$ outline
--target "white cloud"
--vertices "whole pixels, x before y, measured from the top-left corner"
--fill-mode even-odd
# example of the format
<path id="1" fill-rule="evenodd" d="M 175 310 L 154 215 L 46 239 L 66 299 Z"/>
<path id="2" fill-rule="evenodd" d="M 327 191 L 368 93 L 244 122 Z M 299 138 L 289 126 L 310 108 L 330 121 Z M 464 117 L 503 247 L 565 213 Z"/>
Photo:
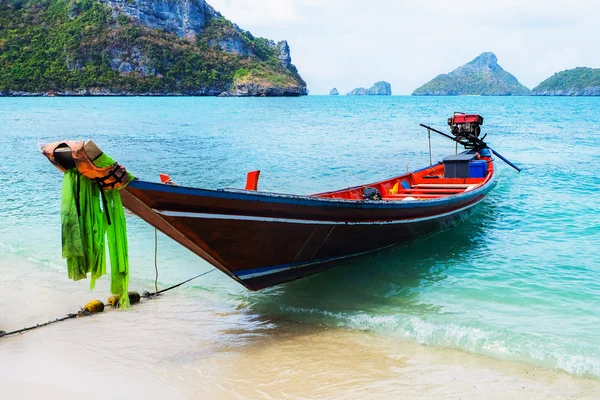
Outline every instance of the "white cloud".
<path id="1" fill-rule="evenodd" d="M 299 9 L 306 7 L 310 7 L 316 10 L 334 8 L 341 4 L 342 0 L 237 0 L 209 0 L 210 4 L 225 16 L 241 26 L 264 26 L 266 21 L 270 26 L 286 26 L 289 24 L 295 25 L 300 24 L 303 20 L 304 15 L 299 13 Z"/>
<path id="2" fill-rule="evenodd" d="M 485 51 L 495 51 L 502 66 L 530 88 L 557 71 L 578 66 L 600 67 L 600 58 L 597 52 L 597 39 L 600 35 L 600 3 L 595 0 L 527 0 L 486 1 L 482 0 L 394 0 L 208 0 L 210 4 L 234 22 L 255 34 L 276 40 L 287 39 L 290 43 L 293 59 L 313 94 L 325 94 L 335 85 L 342 93 L 359 86 L 367 86 L 378 80 L 390 81 L 396 94 L 408 94 L 414 89 L 439 74 L 448 72 Z"/>
<path id="3" fill-rule="evenodd" d="M 292 22 L 298 18 L 293 0 L 262 0 L 258 1 L 250 0 L 214 0 L 209 3 L 227 17 L 239 25 L 246 26 L 250 26 L 263 25 L 266 20 L 278 25 Z"/>

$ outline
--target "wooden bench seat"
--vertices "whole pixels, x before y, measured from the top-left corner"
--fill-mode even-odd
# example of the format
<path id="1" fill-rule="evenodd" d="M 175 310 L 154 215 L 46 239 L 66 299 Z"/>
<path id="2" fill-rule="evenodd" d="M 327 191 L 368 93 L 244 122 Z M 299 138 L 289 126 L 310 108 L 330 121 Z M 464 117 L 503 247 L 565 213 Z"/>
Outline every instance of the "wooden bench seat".
<path id="1" fill-rule="evenodd" d="M 399 194 L 404 193 L 422 193 L 426 194 L 428 193 L 435 194 L 433 193 L 448 194 L 454 194 L 464 192 L 465 189 L 461 188 L 457 189 L 451 188 L 414 188 L 412 189 L 404 189 L 399 192 Z"/>
<path id="2" fill-rule="evenodd" d="M 478 184 L 417 184 L 412 186 L 412 188 L 416 188 L 431 189 L 435 188 L 444 189 L 465 189 Z"/>

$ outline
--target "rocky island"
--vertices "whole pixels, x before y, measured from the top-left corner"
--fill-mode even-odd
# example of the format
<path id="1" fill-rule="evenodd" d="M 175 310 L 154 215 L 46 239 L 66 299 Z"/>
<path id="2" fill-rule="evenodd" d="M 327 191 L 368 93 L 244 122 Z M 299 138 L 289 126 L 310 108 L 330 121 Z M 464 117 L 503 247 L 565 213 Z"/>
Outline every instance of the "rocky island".
<path id="1" fill-rule="evenodd" d="M 388 96 L 392 94 L 391 85 L 387 82 L 381 81 L 375 83 L 372 87 L 368 89 L 362 88 L 357 88 L 346 94 L 349 96 L 368 95 L 388 95 Z"/>
<path id="2" fill-rule="evenodd" d="M 551 77 L 545 80 L 532 90 L 531 95 L 540 96 L 600 96 L 600 69 L 589 68 L 585 67 L 580 67 L 563 71 L 556 73 Z"/>
<path id="3" fill-rule="evenodd" d="M 495 54 L 490 52 L 485 52 L 480 55 L 470 62 L 462 66 L 447 74 L 443 74 L 438 76 L 431 81 L 420 87 L 415 90 L 411 95 L 476 95 L 489 96 L 530 95 L 530 90 L 524 86 L 512 75 L 506 71 L 498 64 L 498 60 Z"/>
<path id="4" fill-rule="evenodd" d="M 277 42 L 256 37 L 226 19 L 203 0 L 14 0 L 0 2 L 0 95 L 175 95 L 232 96 L 299 96 L 307 94 L 306 84 L 291 61 L 290 49 L 286 41 Z"/>
<path id="5" fill-rule="evenodd" d="M 329 93 L 329 95 L 334 96 L 340 95 L 339 94 L 339 93 L 338 89 L 334 87 Z"/>

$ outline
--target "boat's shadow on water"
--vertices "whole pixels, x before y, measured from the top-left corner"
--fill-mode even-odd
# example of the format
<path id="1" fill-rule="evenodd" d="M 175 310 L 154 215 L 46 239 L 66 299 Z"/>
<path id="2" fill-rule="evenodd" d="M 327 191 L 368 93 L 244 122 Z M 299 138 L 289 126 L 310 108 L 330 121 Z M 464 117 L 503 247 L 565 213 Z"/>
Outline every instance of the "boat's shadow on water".
<path id="1" fill-rule="evenodd" d="M 340 320 L 363 315 L 371 317 L 407 314 L 420 315 L 440 312 L 439 306 L 428 304 L 422 296 L 433 285 L 443 285 L 446 279 L 460 273 L 462 266 L 472 263 L 472 258 L 485 257 L 488 232 L 494 221 L 493 204 L 486 201 L 469 220 L 454 228 L 407 246 L 392 249 L 350 263 L 317 275 L 256 293 L 247 293 L 242 296 L 240 308 L 257 320 L 282 325 L 293 323 L 308 324 L 312 326 L 340 326 Z"/>

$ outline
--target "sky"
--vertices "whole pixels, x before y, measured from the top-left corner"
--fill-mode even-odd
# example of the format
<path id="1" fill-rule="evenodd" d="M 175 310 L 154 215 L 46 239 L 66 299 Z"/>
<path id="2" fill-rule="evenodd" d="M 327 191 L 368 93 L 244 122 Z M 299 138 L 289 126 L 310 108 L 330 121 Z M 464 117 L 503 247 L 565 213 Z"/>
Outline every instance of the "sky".
<path id="1" fill-rule="evenodd" d="M 447 73 L 486 51 L 494 52 L 503 68 L 517 77 L 521 83 L 530 88 L 559 71 L 579 66 L 600 67 L 600 0 L 451 0 L 207 0 L 210 4 L 227 18 L 255 35 L 278 41 L 286 39 L 291 47 L 292 60 L 307 83 L 311 94 L 327 94 L 331 88 L 337 87 L 341 94 L 358 87 L 370 87 L 376 81 L 384 80 L 391 83 L 394 94 L 410 94 L 413 90 L 442 73 Z"/>

